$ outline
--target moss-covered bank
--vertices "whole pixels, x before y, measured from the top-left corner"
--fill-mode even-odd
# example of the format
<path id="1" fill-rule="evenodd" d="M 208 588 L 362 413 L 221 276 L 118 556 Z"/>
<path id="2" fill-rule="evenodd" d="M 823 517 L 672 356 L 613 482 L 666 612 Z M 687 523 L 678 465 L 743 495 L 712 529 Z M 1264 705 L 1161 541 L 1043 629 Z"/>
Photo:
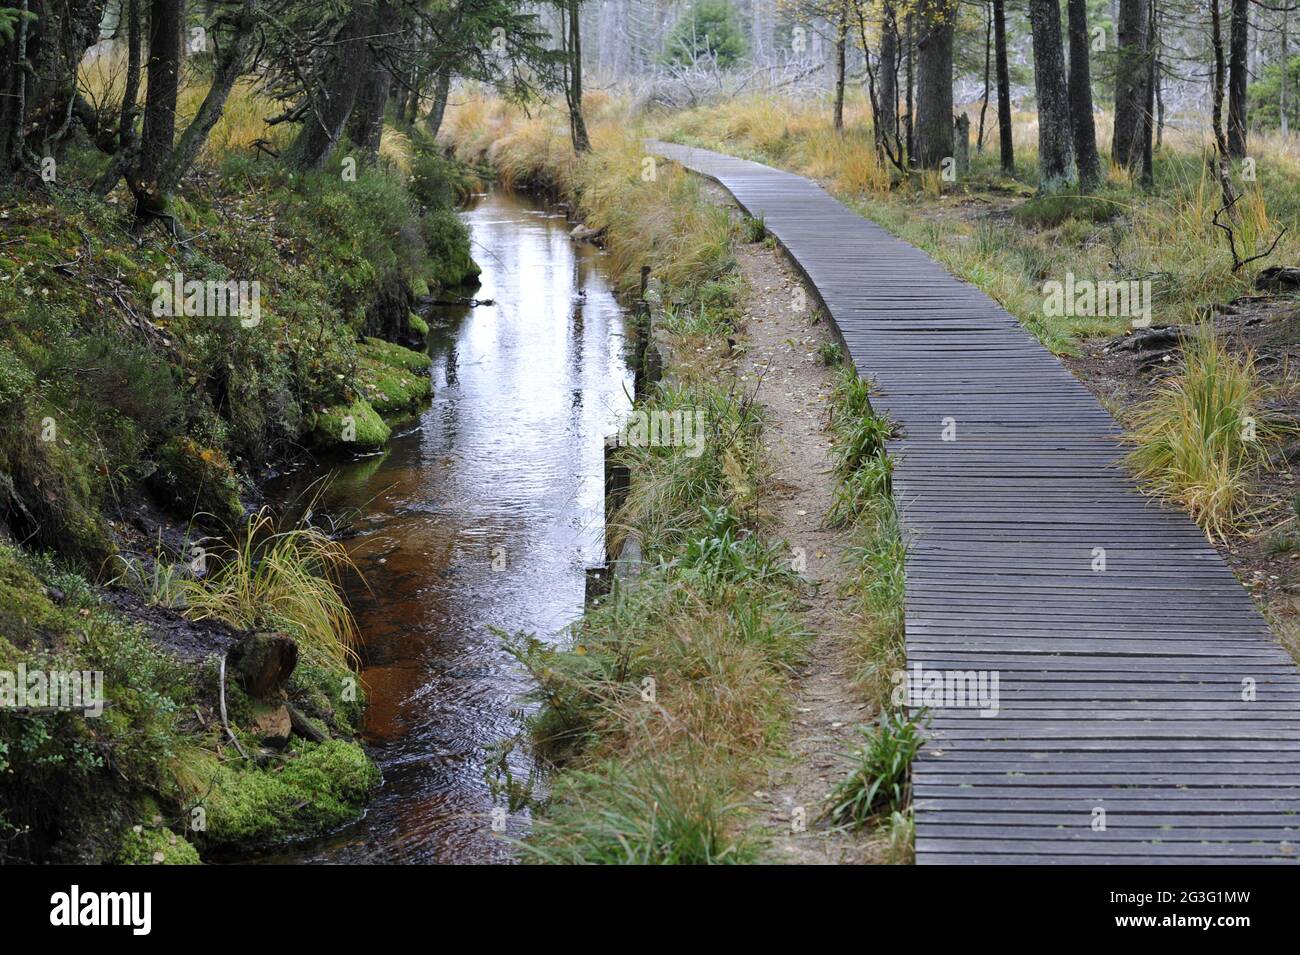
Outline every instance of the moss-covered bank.
<path id="1" fill-rule="evenodd" d="M 359 814 L 378 773 L 354 738 L 364 700 L 347 663 L 323 665 L 308 655 L 286 666 L 272 692 L 250 698 L 236 673 L 219 680 L 220 661 L 249 635 L 218 620 L 282 632 L 305 649 L 351 618 L 331 601 L 337 582 L 325 582 L 318 622 L 219 604 L 239 600 L 239 580 L 204 605 L 211 619 L 196 622 L 186 582 L 214 580 L 216 542 L 265 529 L 245 521 L 262 478 L 296 453 L 364 453 L 384 446 L 392 423 L 417 411 L 431 394 L 420 300 L 476 277 L 467 234 L 453 207 L 463 174 L 413 131 L 406 161 L 345 168 L 339 157 L 309 175 L 234 148 L 207 152 L 170 205 L 184 230 L 137 230 L 125 188 L 100 198 L 90 189 L 107 159 L 87 144 L 61 155 L 57 182 L 30 180 L 0 186 L 0 671 L 103 673 L 104 713 L 0 707 L 0 861 L 181 862 L 328 830 Z M 311 575 L 321 570 L 305 550 L 276 557 Z"/>

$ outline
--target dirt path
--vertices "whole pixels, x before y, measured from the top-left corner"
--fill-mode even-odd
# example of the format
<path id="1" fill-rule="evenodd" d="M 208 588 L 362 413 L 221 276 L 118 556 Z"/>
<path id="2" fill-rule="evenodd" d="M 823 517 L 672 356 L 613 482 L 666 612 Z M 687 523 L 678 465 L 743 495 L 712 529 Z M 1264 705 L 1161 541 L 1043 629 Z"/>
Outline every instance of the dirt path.
<path id="1" fill-rule="evenodd" d="M 787 540 L 795 555 L 802 549 L 808 586 L 802 621 L 813 636 L 806 663 L 796 678 L 796 713 L 789 746 L 790 758 L 775 768 L 766 786 L 754 794 L 765 835 L 771 839 L 773 861 L 795 863 L 847 863 L 872 861 L 872 842 L 865 836 L 832 831 L 819 819 L 831 789 L 844 777 L 848 766 L 842 756 L 862 739 L 856 729 L 873 718 L 873 710 L 853 684 L 846 651 L 855 627 L 853 600 L 840 594 L 847 573 L 841 557 L 850 542 L 848 532 L 828 530 L 822 525 L 836 484 L 830 453 L 829 403 L 836 370 L 823 365 L 818 353 L 821 344 L 835 340 L 824 320 L 813 323 L 817 313 L 810 295 L 802 312 L 795 311 L 796 287 L 804 283 L 780 252 L 755 243 L 736 248 L 737 263 L 751 290 L 742 331 L 747 345 L 743 374 L 748 385 L 762 376 L 757 398 L 765 410 L 765 446 L 776 484 L 773 537 Z M 801 807 L 807 819 L 807 831 L 795 832 L 792 823 Z"/>

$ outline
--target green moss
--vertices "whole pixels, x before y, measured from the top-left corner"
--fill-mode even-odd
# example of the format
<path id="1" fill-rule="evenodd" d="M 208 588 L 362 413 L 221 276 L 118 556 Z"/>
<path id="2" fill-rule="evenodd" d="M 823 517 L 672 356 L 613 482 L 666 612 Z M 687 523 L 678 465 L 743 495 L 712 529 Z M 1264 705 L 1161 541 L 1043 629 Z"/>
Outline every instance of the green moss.
<path id="1" fill-rule="evenodd" d="M 432 392 L 432 384 L 427 374 L 411 374 L 381 363 L 363 361 L 360 384 L 374 409 L 385 418 L 398 418 L 411 414 L 430 398 Z"/>
<path id="2" fill-rule="evenodd" d="M 437 208 L 429 209 L 421 221 L 421 231 L 431 256 L 433 266 L 429 274 L 430 284 L 446 287 L 465 284 L 477 278 L 481 270 L 470 256 L 467 229 L 465 225 L 449 205 Z"/>
<path id="3" fill-rule="evenodd" d="M 15 551 L 6 546 L 0 546 L 0 635 L 13 639 L 40 632 L 61 631 L 67 624 L 67 614 L 50 601 L 47 590 L 39 580 L 21 564 Z"/>
<path id="4" fill-rule="evenodd" d="M 396 368 L 413 372 L 428 372 L 433 360 L 427 353 L 413 350 L 397 344 L 371 337 L 365 339 L 359 346 L 358 350 L 363 357 L 392 366 Z M 418 320 L 418 316 L 411 314 L 412 321 Z M 428 325 L 424 325 L 426 332 Z"/>
<path id="5" fill-rule="evenodd" d="M 137 824 L 126 830 L 112 862 L 122 865 L 200 865 L 200 857 L 194 846 L 184 838 L 163 827 L 149 823 Z"/>
<path id="6" fill-rule="evenodd" d="M 271 769 L 237 768 L 227 763 L 214 763 L 214 779 L 207 797 L 198 804 L 205 810 L 206 827 L 201 840 L 213 846 L 268 844 L 303 835 L 316 834 L 346 823 L 357 816 L 380 779 L 379 770 L 358 745 L 338 739 L 316 744 L 294 743 L 288 760 Z"/>
<path id="7" fill-rule="evenodd" d="M 381 450 L 391 436 L 391 430 L 367 399 L 359 398 L 349 404 L 329 408 L 315 416 L 309 435 L 312 446 L 319 451 L 335 451 L 344 450 L 358 452 Z"/>
<path id="8" fill-rule="evenodd" d="M 425 277 L 418 276 L 412 281 L 411 288 L 412 295 L 418 298 L 428 297 L 430 294 L 430 289 Z"/>
<path id="9" fill-rule="evenodd" d="M 289 683 L 291 699 L 305 716 L 334 730 L 350 734 L 359 729 L 365 705 L 364 691 L 355 674 L 322 668 L 303 661 L 295 669 Z"/>
<path id="10" fill-rule="evenodd" d="M 157 454 L 158 470 L 151 481 L 155 489 L 170 507 L 185 515 L 200 514 L 210 515 L 225 526 L 233 526 L 243 517 L 244 509 L 239 497 L 240 485 L 233 468 L 220 449 L 202 447 L 190 437 L 176 437 L 164 444 Z"/>
<path id="11" fill-rule="evenodd" d="M 427 339 L 429 331 L 429 327 L 426 321 L 418 314 L 411 312 L 408 318 L 408 323 L 410 328 L 413 333 L 423 340 Z"/>
<path id="12" fill-rule="evenodd" d="M 429 355 L 374 338 L 367 338 L 358 347 L 361 359 L 357 377 L 358 388 L 376 411 L 386 419 L 399 418 L 415 412 L 432 395 L 432 385 L 429 373 L 431 359 Z"/>

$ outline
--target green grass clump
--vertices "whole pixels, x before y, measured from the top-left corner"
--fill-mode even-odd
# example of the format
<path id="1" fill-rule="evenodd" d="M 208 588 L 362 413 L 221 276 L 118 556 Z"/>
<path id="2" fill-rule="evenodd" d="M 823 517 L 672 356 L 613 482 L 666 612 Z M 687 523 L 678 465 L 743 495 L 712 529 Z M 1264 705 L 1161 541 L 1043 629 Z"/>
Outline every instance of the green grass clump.
<path id="1" fill-rule="evenodd" d="M 884 710 L 876 727 L 860 729 L 865 742 L 851 754 L 853 768 L 847 778 L 838 785 L 831 795 L 829 816 L 833 824 L 844 826 L 856 831 L 873 821 L 882 813 L 894 814 L 907 809 L 911 798 L 911 763 L 923 742 L 919 725 L 901 711 Z"/>
<path id="2" fill-rule="evenodd" d="M 829 367 L 835 367 L 843 364 L 845 356 L 843 346 L 837 342 L 825 342 L 818 348 L 818 357 L 823 365 Z"/>
<path id="3" fill-rule="evenodd" d="M 832 452 L 839 481 L 825 520 L 829 526 L 851 528 L 853 540 L 846 553 L 852 573 L 850 588 L 858 600 L 862 622 L 851 654 L 857 669 L 856 678 L 876 704 L 883 708 L 889 699 L 891 674 L 905 665 L 906 547 L 892 497 L 892 462 L 885 445 L 893 435 L 893 424 L 870 410 L 870 386 L 850 367 L 843 368 L 833 394 Z"/>
<path id="4" fill-rule="evenodd" d="M 758 862 L 760 844 L 735 830 L 734 819 L 739 807 L 720 803 L 718 789 L 701 780 L 695 772 L 643 764 L 628 769 L 609 762 L 594 772 L 576 772 L 564 775 L 552 811 L 537 825 L 534 835 L 524 846 L 524 861 L 563 864 L 664 865 L 712 865 Z"/>
<path id="5" fill-rule="evenodd" d="M 832 504 L 826 519 L 829 526 L 847 527 L 865 512 L 889 504 L 892 487 L 892 461 L 886 451 L 886 443 L 893 435 L 894 427 L 886 418 L 876 415 L 869 405 L 870 387 L 851 366 L 841 370 L 832 398 L 835 410 L 832 437 L 832 452 L 840 482 L 836 488 Z"/>
<path id="6" fill-rule="evenodd" d="M 1077 195 L 1055 194 L 1035 197 L 1016 207 L 1012 213 L 1017 223 L 1023 226 L 1038 228 L 1054 228 L 1070 220 L 1076 220 L 1093 223 L 1105 222 L 1116 217 L 1124 211 L 1123 206 L 1107 198 L 1091 195 Z"/>
<path id="7" fill-rule="evenodd" d="M 190 616 L 195 619 L 216 619 L 242 630 L 257 628 L 286 631 L 298 644 L 300 657 L 309 664 L 346 671 L 354 661 L 359 634 L 339 581 L 343 573 L 356 570 L 342 544 L 310 525 L 278 531 L 268 508 L 251 515 L 243 527 L 234 532 L 234 542 L 213 547 L 207 557 L 213 565 L 205 577 L 183 582 Z"/>
<path id="8" fill-rule="evenodd" d="M 749 244 L 762 242 L 768 235 L 763 216 L 753 217 L 745 214 L 741 220 L 739 228 L 740 241 Z"/>
<path id="9" fill-rule="evenodd" d="M 1207 327 L 1183 339 L 1182 371 L 1160 385 L 1153 396 L 1137 410 L 1128 439 L 1135 447 L 1126 460 L 1146 491 L 1184 506 L 1211 539 L 1221 540 L 1250 513 L 1250 484 L 1253 473 L 1266 459 L 1268 450 L 1278 437 L 1279 428 L 1265 409 L 1267 392 L 1256 371 L 1252 356 L 1235 357 Z"/>

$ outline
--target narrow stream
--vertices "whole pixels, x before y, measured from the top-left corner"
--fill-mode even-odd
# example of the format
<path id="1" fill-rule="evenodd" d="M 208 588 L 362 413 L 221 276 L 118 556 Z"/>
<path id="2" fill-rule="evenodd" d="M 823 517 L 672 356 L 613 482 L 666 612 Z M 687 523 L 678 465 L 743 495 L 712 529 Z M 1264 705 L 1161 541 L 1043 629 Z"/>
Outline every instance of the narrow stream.
<path id="1" fill-rule="evenodd" d="M 582 613 L 585 568 L 602 560 L 603 485 L 602 438 L 627 410 L 632 377 L 624 357 L 624 322 L 598 249 L 570 242 L 566 220 L 532 198 L 494 193 L 478 197 L 466 214 L 483 280 L 476 296 L 496 303 L 475 308 L 435 306 L 430 317 L 435 395 L 431 407 L 397 434 L 384 454 L 297 474 L 272 490 L 285 504 L 328 471 L 331 479 L 320 509 L 332 514 L 354 513 L 347 545 L 370 587 L 354 586 L 350 595 L 364 641 L 362 681 L 369 695 L 364 736 L 386 780 L 364 819 L 340 832 L 265 860 L 279 862 L 490 862 L 510 859 L 509 843 L 491 830 L 492 798 L 484 776 L 494 745 L 519 730 L 518 705 L 528 681 L 490 628 L 552 636 Z M 528 776 L 526 757 L 510 759 L 516 779 Z M 523 834 L 528 819 L 511 818 L 508 833 Z"/>

